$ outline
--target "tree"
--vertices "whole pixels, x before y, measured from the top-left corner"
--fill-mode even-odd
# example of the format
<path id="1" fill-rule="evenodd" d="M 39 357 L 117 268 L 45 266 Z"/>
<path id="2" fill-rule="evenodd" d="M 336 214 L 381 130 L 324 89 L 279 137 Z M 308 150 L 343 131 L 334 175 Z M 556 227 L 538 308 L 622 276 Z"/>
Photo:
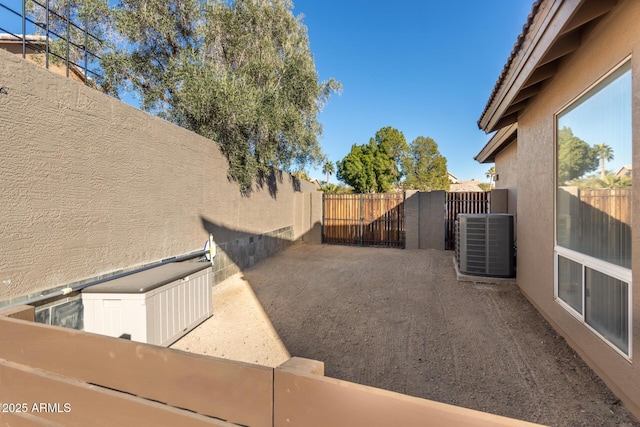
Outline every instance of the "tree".
<path id="1" fill-rule="evenodd" d="M 631 177 L 625 176 L 618 176 L 613 174 L 609 174 L 598 180 L 598 188 L 630 188 L 632 185 L 632 181 Z"/>
<path id="2" fill-rule="evenodd" d="M 449 190 L 450 183 L 448 178 L 446 158 L 440 154 L 437 143 L 432 138 L 419 136 L 410 145 L 411 157 L 408 166 L 407 175 L 403 185 L 407 189 L 414 189 L 423 191 L 442 190 Z"/>
<path id="3" fill-rule="evenodd" d="M 590 172 L 594 171 L 598 165 L 598 158 L 588 143 L 573 135 L 572 129 L 568 127 L 564 127 L 558 131 L 558 164 L 557 169 L 559 185 L 564 185 L 568 181 L 579 178 Z"/>
<path id="4" fill-rule="evenodd" d="M 356 193 L 387 192 L 391 190 L 394 180 L 393 168 L 396 164 L 388 155 L 386 150 L 380 148 L 373 138 L 365 145 L 353 145 L 349 154 L 341 161 L 337 162 L 337 175 L 338 179 L 353 187 Z"/>
<path id="5" fill-rule="evenodd" d="M 353 187 L 355 191 L 359 193 L 382 192 L 389 192 L 394 185 L 398 185 L 404 173 L 404 165 L 410 154 L 410 151 L 403 133 L 392 127 L 386 126 L 377 131 L 374 137 L 370 139 L 368 145 L 353 145 L 350 153 L 341 161 L 337 162 L 337 175 L 338 179 Z"/>
<path id="6" fill-rule="evenodd" d="M 592 174 L 585 177 L 578 178 L 567 182 L 567 185 L 574 186 L 583 189 L 610 188 L 629 188 L 632 184 L 632 179 L 628 176 L 619 176 L 609 172 L 603 177 L 599 174 Z"/>
<path id="7" fill-rule="evenodd" d="M 316 118 L 332 93 L 341 90 L 340 83 L 333 79 L 319 83 L 305 27 L 292 13 L 293 5 L 290 0 L 236 0 L 229 2 L 214 0 L 207 2 L 196 0 L 122 0 L 114 12 L 117 29 L 124 38 L 119 50 L 103 57 L 104 78 L 102 84 L 106 91 L 117 94 L 128 85 L 141 95 L 142 108 L 217 142 L 229 161 L 229 177 L 238 182 L 243 192 L 250 191 L 254 178 L 270 174 L 273 167 L 288 171 L 302 169 L 308 165 L 320 164 L 325 159 L 318 142 L 322 129 Z"/>
<path id="8" fill-rule="evenodd" d="M 383 151 L 392 162 L 391 169 L 394 184 L 398 184 L 404 175 L 404 169 L 406 164 L 406 160 L 411 156 L 410 150 L 403 133 L 392 127 L 388 126 L 382 128 L 376 132 L 374 139 L 375 143 L 379 150 Z"/>
<path id="9" fill-rule="evenodd" d="M 594 154 L 599 158 L 601 166 L 601 179 L 604 179 L 606 174 L 605 165 L 605 160 L 610 161 L 614 159 L 613 148 L 603 143 L 593 146 Z"/>
<path id="10" fill-rule="evenodd" d="M 299 170 L 298 171 L 292 172 L 291 175 L 298 179 L 303 180 L 310 182 L 313 182 L 313 179 L 309 177 L 305 170 Z"/>
<path id="11" fill-rule="evenodd" d="M 489 180 L 489 188 L 491 189 L 493 185 L 494 178 L 496 174 L 495 170 L 495 166 L 492 166 L 485 174 L 485 175 Z"/>
<path id="12" fill-rule="evenodd" d="M 323 186 L 319 189 L 324 193 L 331 194 L 347 194 L 352 192 L 350 188 L 346 187 L 345 185 L 341 183 L 335 184 L 328 183 Z"/>
<path id="13" fill-rule="evenodd" d="M 322 172 L 325 173 L 327 178 L 326 183 L 329 184 L 329 179 L 331 174 L 335 173 L 335 168 L 333 162 L 329 161 L 326 161 L 323 166 Z"/>

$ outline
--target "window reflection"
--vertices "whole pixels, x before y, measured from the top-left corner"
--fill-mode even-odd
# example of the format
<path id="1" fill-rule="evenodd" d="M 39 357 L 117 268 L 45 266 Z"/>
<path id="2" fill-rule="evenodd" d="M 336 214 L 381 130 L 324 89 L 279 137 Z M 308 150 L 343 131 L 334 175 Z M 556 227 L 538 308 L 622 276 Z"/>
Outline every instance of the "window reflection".
<path id="1" fill-rule="evenodd" d="M 631 73 L 630 62 L 621 67 L 590 91 L 568 109 L 558 116 L 557 125 L 557 234 L 557 245 L 627 268 L 631 268 L 631 190 L 632 162 Z"/>

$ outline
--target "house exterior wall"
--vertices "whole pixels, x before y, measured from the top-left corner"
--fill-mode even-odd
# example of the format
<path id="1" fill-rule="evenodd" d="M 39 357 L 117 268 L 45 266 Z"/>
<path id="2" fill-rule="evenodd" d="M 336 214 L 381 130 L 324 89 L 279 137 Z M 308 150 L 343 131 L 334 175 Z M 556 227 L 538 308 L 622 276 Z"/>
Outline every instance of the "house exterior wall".
<path id="1" fill-rule="evenodd" d="M 303 238 L 320 219 L 309 197 L 296 205 L 296 195 L 315 192 L 314 185 L 293 178 L 284 173 L 269 186 L 258 187 L 248 196 L 241 196 L 237 185 L 227 179 L 227 161 L 213 142 L 44 69 L 4 50 L 0 50 L 0 81 L 6 92 L 0 95 L 3 112 L 0 118 L 0 205 L 3 211 L 0 226 L 0 302 L 113 272 L 200 250 L 211 233 L 228 257 L 218 268 L 236 268 L 241 264 L 251 264 L 265 255 L 265 251 L 282 249 L 281 240 L 293 241 L 294 237 Z M 294 222 L 294 215 L 307 205 L 307 215 Z"/>
<path id="2" fill-rule="evenodd" d="M 518 170 L 519 172 L 517 148 L 517 142 L 513 142 L 506 147 L 506 148 L 496 155 L 495 162 L 495 168 L 498 178 L 495 182 L 495 189 L 507 189 L 508 199 L 508 209 L 507 213 L 516 214 L 517 200 Z"/>
<path id="3" fill-rule="evenodd" d="M 635 254 L 632 267 L 634 278 L 632 286 L 633 323 L 632 330 L 632 360 L 628 361 L 580 323 L 554 301 L 554 200 L 555 196 L 554 141 L 555 114 L 631 54 L 632 55 L 633 121 L 633 169 L 640 169 L 640 26 L 640 1 L 623 1 L 588 32 L 584 34 L 580 47 L 560 65 L 555 76 L 518 118 L 517 180 L 519 184 L 517 198 L 518 232 L 518 284 L 529 299 L 622 400 L 636 416 L 640 416 L 640 370 L 637 365 L 640 354 L 640 262 L 640 232 L 633 233 L 632 249 Z M 512 170 L 512 162 L 506 153 L 506 157 L 497 168 Z M 638 191 L 634 191 L 633 211 L 640 212 L 640 198 Z M 633 188 L 640 189 L 640 176 L 635 175 Z M 500 170 L 500 185 L 511 185 L 510 178 L 504 181 Z"/>

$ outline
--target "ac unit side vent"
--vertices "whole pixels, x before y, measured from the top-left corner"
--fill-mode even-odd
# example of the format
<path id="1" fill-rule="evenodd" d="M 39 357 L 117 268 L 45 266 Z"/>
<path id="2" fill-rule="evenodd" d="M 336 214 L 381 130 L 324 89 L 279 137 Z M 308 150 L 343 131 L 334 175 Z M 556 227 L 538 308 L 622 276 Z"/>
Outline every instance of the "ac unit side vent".
<path id="1" fill-rule="evenodd" d="M 513 216 L 506 214 L 459 214 L 456 226 L 456 258 L 459 271 L 464 274 L 492 277 L 515 277 Z"/>

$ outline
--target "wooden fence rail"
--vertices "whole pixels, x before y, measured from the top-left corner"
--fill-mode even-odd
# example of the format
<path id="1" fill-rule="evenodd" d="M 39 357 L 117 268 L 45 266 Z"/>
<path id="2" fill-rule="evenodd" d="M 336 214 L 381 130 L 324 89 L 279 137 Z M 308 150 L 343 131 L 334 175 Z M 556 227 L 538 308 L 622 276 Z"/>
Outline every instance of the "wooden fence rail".
<path id="1" fill-rule="evenodd" d="M 408 427 L 461 425 L 470 426 L 530 426 L 534 424 L 324 377 L 324 363 L 294 357 L 275 369 L 187 353 L 172 349 L 35 323 L 25 318 L 33 319 L 33 306 L 28 314 L 0 312 L 0 404 L 7 405 L 0 413 L 0 425 L 49 426 L 113 426 L 130 427 L 144 425 L 162 426 L 275 427 L 365 426 L 374 427 L 400 425 Z"/>
<path id="2" fill-rule="evenodd" d="M 72 407 L 88 407 L 84 397 L 89 395 L 81 391 L 89 384 L 93 384 L 140 398 L 160 402 L 175 408 L 182 408 L 205 416 L 214 417 L 242 425 L 268 427 L 272 421 L 272 369 L 260 366 L 207 357 L 151 345 L 4 317 L 0 317 L 0 359 L 44 371 L 48 376 L 31 378 L 34 384 L 39 381 L 54 389 L 68 390 L 70 386 L 57 377 L 66 377 L 80 384 L 77 393 L 62 393 L 58 396 L 69 396 Z M 4 385 L 7 380 L 12 384 L 20 378 L 26 378 L 28 374 L 16 369 L 13 365 L 4 365 L 0 372 L 0 402 L 10 402 L 12 395 Z M 35 387 L 30 389 L 36 403 L 48 396 L 33 392 L 39 388 Z M 127 406 L 129 401 L 124 398 L 122 405 Z M 145 421 L 137 425 L 149 425 Z M 165 425 L 189 425 L 179 423 Z M 110 425 L 124 425 L 117 422 Z M 96 425 L 91 422 L 83 425 Z"/>
<path id="3" fill-rule="evenodd" d="M 373 194 L 324 194 L 323 199 L 323 242 L 328 243 L 357 245 L 364 246 L 378 246 L 403 248 L 405 244 L 404 215 L 404 193 L 377 193 Z"/>

